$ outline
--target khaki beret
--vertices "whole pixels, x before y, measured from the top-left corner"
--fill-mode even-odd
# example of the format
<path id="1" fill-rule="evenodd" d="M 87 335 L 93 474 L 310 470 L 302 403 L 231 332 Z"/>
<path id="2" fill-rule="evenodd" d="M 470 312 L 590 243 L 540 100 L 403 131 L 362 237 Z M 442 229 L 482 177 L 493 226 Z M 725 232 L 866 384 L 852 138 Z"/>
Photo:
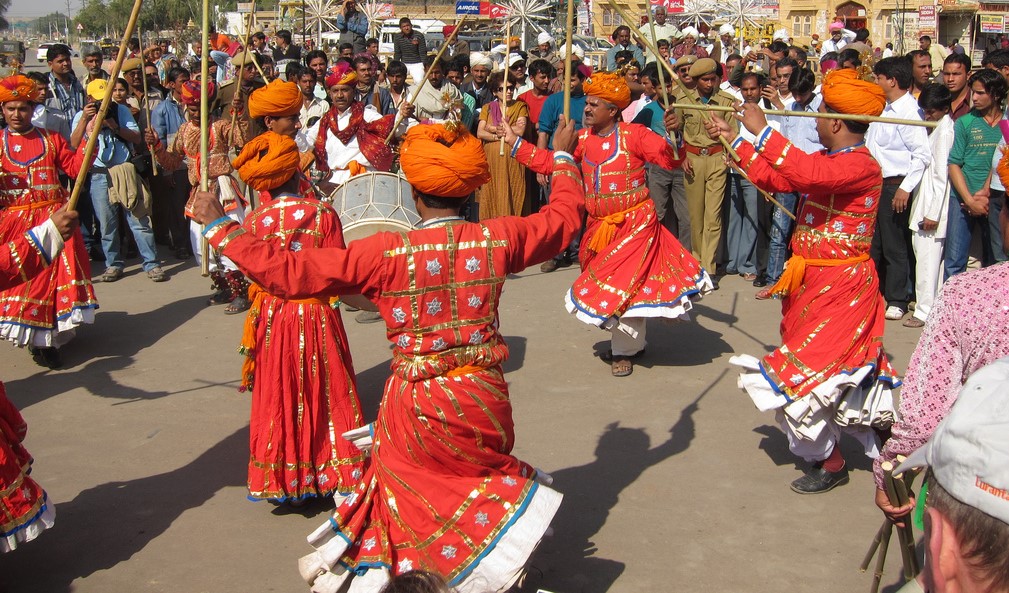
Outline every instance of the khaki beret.
<path id="1" fill-rule="evenodd" d="M 693 78 L 697 78 L 717 71 L 717 64 L 712 58 L 703 58 L 696 61 L 690 68 L 688 72 L 688 75 Z"/>
<path id="2" fill-rule="evenodd" d="M 697 60 L 697 56 L 690 54 L 688 54 L 683 56 L 676 60 L 674 64 L 674 68 L 679 68 L 683 66 L 688 66 L 694 64 Z"/>
<path id="3" fill-rule="evenodd" d="M 144 62 L 141 58 L 131 58 L 123 61 L 121 68 L 121 72 L 123 73 L 138 69 L 139 69 L 143 66 Z"/>
<path id="4" fill-rule="evenodd" d="M 255 53 L 250 51 L 246 53 L 243 50 L 230 59 L 234 66 L 240 68 L 249 65 L 253 65 L 257 62 Z"/>

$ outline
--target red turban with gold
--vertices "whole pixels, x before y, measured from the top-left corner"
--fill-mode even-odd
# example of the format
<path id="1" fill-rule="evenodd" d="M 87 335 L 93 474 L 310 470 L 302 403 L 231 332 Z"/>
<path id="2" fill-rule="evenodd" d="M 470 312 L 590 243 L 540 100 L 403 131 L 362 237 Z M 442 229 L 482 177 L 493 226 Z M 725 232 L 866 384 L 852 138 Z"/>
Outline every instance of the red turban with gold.
<path id="1" fill-rule="evenodd" d="M 822 94 L 824 103 L 831 109 L 838 113 L 859 115 L 880 116 L 886 104 L 886 98 L 881 88 L 875 83 L 863 80 L 855 69 L 846 68 L 828 72 L 822 82 Z"/>
<path id="2" fill-rule="evenodd" d="M 267 131 L 246 143 L 241 152 L 233 161 L 233 166 L 240 176 L 249 186 L 258 191 L 265 191 L 273 189 L 288 181 L 299 170 L 300 156 L 295 141 L 288 136 L 278 134 L 272 131 Z"/>
<path id="3" fill-rule="evenodd" d="M 351 64 L 339 60 L 327 73 L 325 83 L 327 89 L 335 85 L 354 85 L 357 81 L 357 76 L 356 71 Z"/>
<path id="4" fill-rule="evenodd" d="M 182 105 L 196 105 L 200 103 L 201 97 L 201 83 L 195 80 L 191 80 L 183 83 L 180 91 L 181 101 Z M 212 81 L 208 81 L 208 99 L 211 100 L 214 98 L 217 89 L 216 84 Z"/>
<path id="5" fill-rule="evenodd" d="M 586 95 L 597 97 L 615 105 L 622 110 L 631 103 L 631 93 L 624 77 L 617 72 L 598 72 L 591 75 L 583 84 L 583 90 Z"/>
<path id="6" fill-rule="evenodd" d="M 42 91 L 34 80 L 22 75 L 15 75 L 0 80 L 0 103 L 11 101 L 25 101 L 36 103 L 40 101 L 42 97 Z"/>
<path id="7" fill-rule="evenodd" d="M 444 124 L 421 124 L 413 127 L 407 132 L 401 145 L 400 154 L 401 168 L 409 183 L 420 192 L 439 197 L 464 198 L 489 181 L 490 173 L 482 142 L 460 126 L 448 127 Z"/>
<path id="8" fill-rule="evenodd" d="M 303 95 L 298 85 L 294 82 L 285 82 L 278 79 L 252 92 L 248 101 L 248 108 L 250 117 L 257 118 L 266 116 L 279 117 L 298 115 L 303 105 Z"/>

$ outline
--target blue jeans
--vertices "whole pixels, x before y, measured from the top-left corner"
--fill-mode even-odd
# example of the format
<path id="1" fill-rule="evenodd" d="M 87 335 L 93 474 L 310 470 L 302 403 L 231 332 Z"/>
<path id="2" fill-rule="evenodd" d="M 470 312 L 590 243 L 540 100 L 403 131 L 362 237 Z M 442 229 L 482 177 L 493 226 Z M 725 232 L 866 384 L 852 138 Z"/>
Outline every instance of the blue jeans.
<path id="1" fill-rule="evenodd" d="M 108 188 L 109 177 L 106 173 L 94 172 L 91 176 L 91 197 L 96 217 L 100 226 L 102 248 L 106 258 L 106 267 L 125 268 L 125 262 L 120 252 L 119 231 L 119 204 L 110 204 Z M 141 220 L 134 216 L 132 212 L 126 209 L 125 214 L 143 260 L 143 270 L 148 271 L 159 265 L 150 218 L 150 216 L 144 216 Z"/>
<path id="2" fill-rule="evenodd" d="M 726 241 L 727 245 L 727 269 L 728 273 L 753 274 L 757 272 L 756 250 L 758 194 L 757 189 L 751 183 L 740 176 L 730 172 L 727 179 L 728 205 L 728 220 Z"/>
<path id="3" fill-rule="evenodd" d="M 230 57 L 227 53 L 219 51 L 211 50 L 210 56 L 218 66 L 218 70 L 216 76 L 216 82 L 220 85 L 226 80 L 226 76 L 228 72 L 227 68 Z"/>
<path id="4" fill-rule="evenodd" d="M 979 228 L 981 233 L 982 256 L 981 261 L 983 267 L 989 266 L 997 261 L 993 246 L 994 241 L 991 237 L 993 226 L 989 220 L 993 210 L 996 222 L 993 228 L 998 229 L 997 222 L 998 213 L 1001 209 L 1001 201 L 991 201 L 989 205 L 989 216 L 972 216 L 962 209 L 960 200 L 951 194 L 949 201 L 946 238 L 943 264 L 946 279 L 965 271 L 967 265 L 972 235 L 975 228 Z M 1002 233 L 996 232 L 1000 239 Z M 1004 253 L 1000 253 L 1001 257 L 1005 257 Z"/>
<path id="5" fill-rule="evenodd" d="M 770 239 L 768 250 L 768 260 L 764 279 L 770 284 L 776 282 L 782 273 L 789 250 L 789 245 L 794 223 L 782 209 L 774 206 L 771 220 Z M 795 213 L 798 199 L 798 193 L 779 193 L 774 197 L 790 212 Z"/>

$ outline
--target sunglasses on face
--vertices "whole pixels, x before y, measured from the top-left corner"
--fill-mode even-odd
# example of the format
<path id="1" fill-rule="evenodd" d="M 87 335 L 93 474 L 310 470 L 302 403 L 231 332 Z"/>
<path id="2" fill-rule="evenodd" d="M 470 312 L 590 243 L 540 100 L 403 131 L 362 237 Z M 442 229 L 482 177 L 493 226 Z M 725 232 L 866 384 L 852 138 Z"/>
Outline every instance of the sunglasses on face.
<path id="1" fill-rule="evenodd" d="M 516 87 L 514 86 L 516 85 L 508 85 L 506 90 L 514 91 Z M 494 90 L 497 92 L 500 92 L 506 89 L 504 88 L 506 87 L 498 87 Z"/>

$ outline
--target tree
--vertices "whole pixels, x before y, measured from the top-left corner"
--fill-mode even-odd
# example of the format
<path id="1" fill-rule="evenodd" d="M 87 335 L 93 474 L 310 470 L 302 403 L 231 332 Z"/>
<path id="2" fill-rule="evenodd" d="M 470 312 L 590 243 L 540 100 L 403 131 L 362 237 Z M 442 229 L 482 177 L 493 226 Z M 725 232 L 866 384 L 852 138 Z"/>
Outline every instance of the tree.
<path id="1" fill-rule="evenodd" d="M 10 28 L 10 24 L 5 17 L 5 15 L 11 4 L 11 0 L 0 0 L 0 28 L 5 30 Z"/>
<path id="2" fill-rule="evenodd" d="M 149 33 L 165 30 L 183 31 L 190 19 L 197 23 L 201 21 L 202 9 L 202 0 L 145 0 L 138 23 L 141 31 L 145 32 L 145 38 Z M 86 4 L 78 14 L 75 20 L 83 26 L 85 31 L 94 32 L 109 30 L 117 33 L 122 31 L 128 21 L 133 5 L 133 0 L 86 0 Z M 236 10 L 237 0 L 214 1 L 214 10 L 220 12 Z M 8 2 L 11 0 L 0 0 L 0 2 Z"/>

